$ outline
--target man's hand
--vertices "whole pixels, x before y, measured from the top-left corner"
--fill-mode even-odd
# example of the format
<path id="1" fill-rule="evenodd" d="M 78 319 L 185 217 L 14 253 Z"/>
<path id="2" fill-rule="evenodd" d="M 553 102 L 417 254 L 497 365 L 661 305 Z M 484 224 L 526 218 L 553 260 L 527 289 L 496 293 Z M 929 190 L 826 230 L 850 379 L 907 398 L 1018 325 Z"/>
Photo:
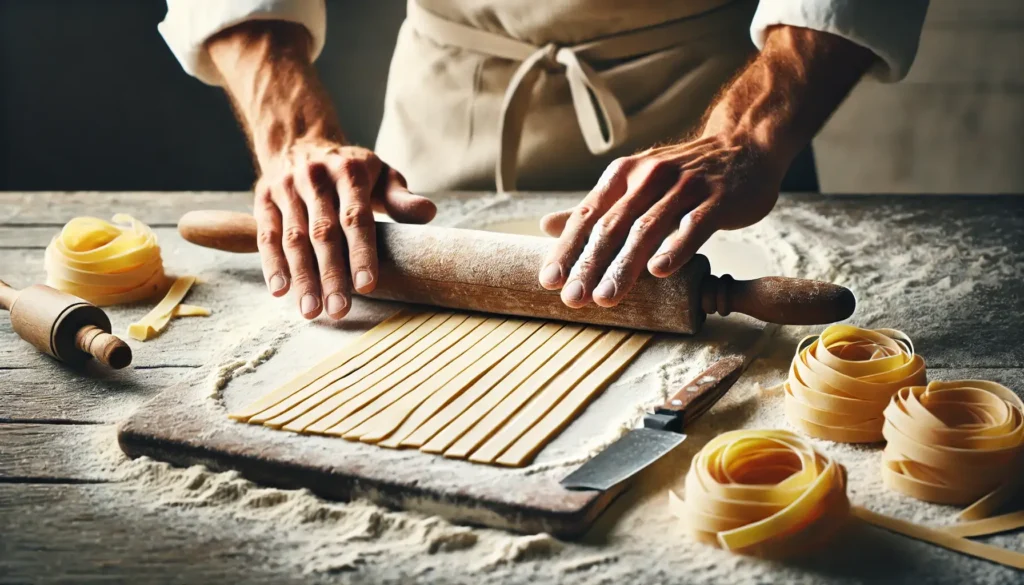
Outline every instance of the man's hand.
<path id="1" fill-rule="evenodd" d="M 767 157 L 757 146 L 726 136 L 711 135 L 680 145 L 656 148 L 613 162 L 597 185 L 575 209 L 548 215 L 541 221 L 544 231 L 559 238 L 540 273 L 541 284 L 550 290 L 562 287 L 561 300 L 570 307 L 580 308 L 592 301 L 603 308 L 617 305 L 645 270 L 658 277 L 667 277 L 688 261 L 716 230 L 742 228 L 761 220 L 774 206 L 785 167 Z M 566 276 L 564 267 L 573 266 Z"/>
<path id="2" fill-rule="evenodd" d="M 645 270 L 657 277 L 667 277 L 687 263 L 716 231 L 744 228 L 764 218 L 775 204 L 783 175 L 799 150 L 805 146 L 874 60 L 873 53 L 840 37 L 807 29 L 779 26 L 770 30 L 764 49 L 713 105 L 699 138 L 678 145 L 656 148 L 614 161 L 596 186 L 576 208 L 543 217 L 542 229 L 558 238 L 539 273 L 540 284 L 550 290 L 560 289 L 564 304 L 578 309 L 592 302 L 605 308 L 619 304 Z"/>
<path id="3" fill-rule="evenodd" d="M 293 289 L 301 314 L 311 320 L 323 311 L 336 320 L 349 312 L 352 286 L 360 293 L 372 292 L 378 281 L 375 225 L 372 211 L 386 212 L 398 222 L 429 223 L 437 210 L 429 200 L 409 193 L 404 178 L 368 149 L 347 145 L 332 106 L 310 62 L 310 36 L 303 26 L 277 21 L 250 21 L 223 31 L 206 42 L 210 57 L 220 74 L 237 113 L 246 128 L 261 175 L 256 187 L 254 210 L 258 226 L 258 241 L 266 283 L 272 294 L 280 296 Z"/>
<path id="4" fill-rule="evenodd" d="M 409 193 L 404 178 L 367 149 L 322 141 L 302 141 L 271 159 L 257 185 L 254 211 L 258 227 L 258 244 L 266 282 L 273 296 L 282 296 L 294 287 L 301 312 L 306 318 L 314 318 L 324 308 L 330 317 L 337 319 L 347 314 L 350 304 L 350 291 L 353 287 L 359 293 L 370 293 L 377 284 L 377 259 L 375 224 L 372 211 L 384 212 L 399 222 L 426 223 L 432 219 L 436 210 L 429 200 Z"/>

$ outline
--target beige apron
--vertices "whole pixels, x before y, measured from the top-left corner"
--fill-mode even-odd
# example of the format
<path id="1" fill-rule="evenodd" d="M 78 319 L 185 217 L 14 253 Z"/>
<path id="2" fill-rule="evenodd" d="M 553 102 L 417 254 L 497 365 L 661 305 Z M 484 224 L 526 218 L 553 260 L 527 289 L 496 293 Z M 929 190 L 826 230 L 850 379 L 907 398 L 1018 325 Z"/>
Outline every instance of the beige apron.
<path id="1" fill-rule="evenodd" d="M 407 18 L 401 29 L 390 69 L 384 116 L 376 147 L 381 158 L 403 173 L 413 191 L 476 190 L 590 190 L 611 159 L 682 137 L 696 126 L 718 90 L 743 66 L 754 50 L 748 31 L 757 0 L 409 0 Z"/>

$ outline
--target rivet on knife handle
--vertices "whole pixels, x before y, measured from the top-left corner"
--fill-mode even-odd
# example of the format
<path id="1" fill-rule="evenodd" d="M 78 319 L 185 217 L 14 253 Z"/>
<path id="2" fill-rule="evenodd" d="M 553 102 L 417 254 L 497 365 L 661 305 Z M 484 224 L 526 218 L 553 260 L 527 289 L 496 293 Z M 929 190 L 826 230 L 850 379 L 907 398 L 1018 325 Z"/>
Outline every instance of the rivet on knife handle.
<path id="1" fill-rule="evenodd" d="M 673 396 L 655 410 L 654 414 L 645 416 L 644 427 L 680 432 L 684 427 L 705 413 L 727 392 L 743 371 L 743 358 L 736 356 L 721 359 L 689 383 L 685 385 Z"/>

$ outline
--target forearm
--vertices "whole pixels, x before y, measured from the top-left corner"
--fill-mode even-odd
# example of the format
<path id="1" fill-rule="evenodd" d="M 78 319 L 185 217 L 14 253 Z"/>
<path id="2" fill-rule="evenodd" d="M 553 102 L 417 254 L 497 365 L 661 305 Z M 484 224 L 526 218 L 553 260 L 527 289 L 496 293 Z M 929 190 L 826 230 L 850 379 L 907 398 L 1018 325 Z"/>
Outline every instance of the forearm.
<path id="1" fill-rule="evenodd" d="M 210 39 L 206 44 L 212 61 L 219 71 L 237 114 L 246 130 L 257 163 L 263 169 L 274 156 L 286 151 L 293 145 L 304 140 L 320 140 L 343 143 L 344 138 L 332 105 L 310 61 L 310 36 L 303 26 L 280 21 L 251 21 L 226 30 Z"/>
<path id="2" fill-rule="evenodd" d="M 874 60 L 874 55 L 868 50 L 838 36 L 798 27 L 780 26 L 771 29 L 761 53 L 725 90 L 709 112 L 701 135 L 742 136 L 745 142 L 751 142 L 778 163 L 783 170 L 796 155 L 813 137 L 858 81 Z"/>

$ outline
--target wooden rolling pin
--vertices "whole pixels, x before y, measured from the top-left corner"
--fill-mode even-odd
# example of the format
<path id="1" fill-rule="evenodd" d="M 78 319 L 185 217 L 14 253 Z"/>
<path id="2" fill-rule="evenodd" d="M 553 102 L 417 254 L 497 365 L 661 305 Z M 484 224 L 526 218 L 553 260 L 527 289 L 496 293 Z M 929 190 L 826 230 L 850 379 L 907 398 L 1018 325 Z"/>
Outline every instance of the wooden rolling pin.
<path id="1" fill-rule="evenodd" d="M 670 278 L 657 278 L 645 272 L 622 302 L 612 309 L 592 305 L 579 309 L 568 308 L 561 300 L 558 291 L 547 291 L 538 283 L 538 271 L 553 240 L 547 238 L 438 227 L 387 223 L 377 223 L 379 282 L 369 297 L 458 309 L 665 332 L 690 334 L 698 332 L 707 314 L 740 312 L 767 322 L 798 325 L 824 324 L 842 320 L 854 313 L 855 299 L 850 290 L 830 283 L 782 277 L 768 277 L 738 282 L 728 275 L 712 276 L 707 258 L 699 254 Z M 238 253 L 256 252 L 257 225 L 252 215 L 222 211 L 195 211 L 182 216 L 177 229 L 186 240 L 201 246 Z"/>
<path id="2" fill-rule="evenodd" d="M 19 292 L 0 280 L 0 307 L 9 311 L 13 329 L 18 335 L 41 351 L 59 360 L 74 366 L 80 366 L 93 357 L 103 364 L 114 369 L 122 369 L 132 362 L 132 349 L 123 341 L 110 333 L 112 329 L 110 320 L 103 310 L 77 297 L 44 285 L 33 285 Z"/>

